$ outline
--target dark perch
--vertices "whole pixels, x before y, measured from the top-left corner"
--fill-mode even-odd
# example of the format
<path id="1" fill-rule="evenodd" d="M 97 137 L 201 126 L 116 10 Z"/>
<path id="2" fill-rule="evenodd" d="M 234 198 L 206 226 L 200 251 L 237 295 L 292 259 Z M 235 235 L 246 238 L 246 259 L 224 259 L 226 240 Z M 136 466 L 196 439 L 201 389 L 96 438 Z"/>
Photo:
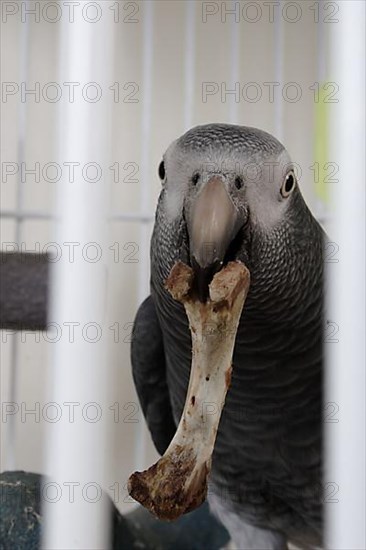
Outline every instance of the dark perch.
<path id="1" fill-rule="evenodd" d="M 112 536 L 112 550 L 130 550 L 134 548 L 149 550 L 218 550 L 230 539 L 225 529 L 210 515 L 207 504 L 173 523 L 165 523 L 156 519 L 142 507 L 124 516 L 120 514 L 114 504 L 110 500 L 111 508 Z M 39 550 L 43 519 L 41 507 L 41 489 L 42 477 L 38 474 L 19 471 L 0 473 L 0 550 Z"/>
<path id="2" fill-rule="evenodd" d="M 45 254 L 21 253 L 10 253 L 0 252 L 0 329 L 27 330 L 45 330 L 47 323 L 48 288 L 49 284 L 49 257 Z"/>

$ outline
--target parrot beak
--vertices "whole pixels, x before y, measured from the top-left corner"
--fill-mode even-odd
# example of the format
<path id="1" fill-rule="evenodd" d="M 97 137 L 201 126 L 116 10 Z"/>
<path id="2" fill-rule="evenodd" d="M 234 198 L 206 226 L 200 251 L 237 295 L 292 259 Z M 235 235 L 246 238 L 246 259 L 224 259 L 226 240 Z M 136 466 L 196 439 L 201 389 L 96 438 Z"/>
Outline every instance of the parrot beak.
<path id="1" fill-rule="evenodd" d="M 229 247 L 242 225 L 235 207 L 221 178 L 215 175 L 209 179 L 191 206 L 187 220 L 187 226 L 189 241 L 191 265 L 195 273 L 195 287 L 201 301 L 205 302 L 208 296 L 208 286 L 214 274 L 222 268 Z"/>

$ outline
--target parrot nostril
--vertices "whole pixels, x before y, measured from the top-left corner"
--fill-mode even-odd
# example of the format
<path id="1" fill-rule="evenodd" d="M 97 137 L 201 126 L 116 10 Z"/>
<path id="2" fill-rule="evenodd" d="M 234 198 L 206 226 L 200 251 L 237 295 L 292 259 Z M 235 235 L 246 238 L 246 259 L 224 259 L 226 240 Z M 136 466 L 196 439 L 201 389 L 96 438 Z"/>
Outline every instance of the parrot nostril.
<path id="1" fill-rule="evenodd" d="M 199 173 L 195 173 L 192 178 L 192 184 L 195 186 L 198 182 L 200 178 L 200 174 Z"/>
<path id="2" fill-rule="evenodd" d="M 234 184 L 235 182 L 235 186 L 239 191 L 243 186 L 243 181 L 241 177 L 239 176 L 238 175 L 235 179 Z"/>

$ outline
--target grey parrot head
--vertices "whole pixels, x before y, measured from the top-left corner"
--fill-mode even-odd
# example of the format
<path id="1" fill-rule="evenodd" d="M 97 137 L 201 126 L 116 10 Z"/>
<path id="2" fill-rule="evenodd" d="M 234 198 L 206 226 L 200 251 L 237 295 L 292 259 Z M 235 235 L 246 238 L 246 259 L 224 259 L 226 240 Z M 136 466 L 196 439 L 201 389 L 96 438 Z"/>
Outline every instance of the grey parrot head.
<path id="1" fill-rule="evenodd" d="M 268 279 L 264 272 L 275 262 L 286 265 L 294 253 L 294 245 L 301 255 L 301 242 L 306 243 L 312 218 L 299 191 L 293 164 L 284 146 L 270 134 L 255 128 L 224 124 L 210 124 L 193 128 L 172 143 L 164 155 L 159 167 L 162 188 L 157 211 L 157 222 L 152 244 L 152 253 L 158 262 L 165 262 L 165 276 L 173 260 L 180 259 L 194 267 L 197 292 L 202 300 L 206 300 L 209 283 L 214 273 L 230 260 L 241 259 L 251 270 L 255 280 Z"/>

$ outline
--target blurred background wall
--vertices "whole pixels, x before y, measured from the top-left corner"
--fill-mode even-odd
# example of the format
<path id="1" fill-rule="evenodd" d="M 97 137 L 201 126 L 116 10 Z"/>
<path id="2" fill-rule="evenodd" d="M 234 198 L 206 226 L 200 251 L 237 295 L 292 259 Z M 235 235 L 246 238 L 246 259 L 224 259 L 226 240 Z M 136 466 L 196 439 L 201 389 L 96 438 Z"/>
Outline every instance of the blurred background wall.
<path id="1" fill-rule="evenodd" d="M 146 467 L 156 455 L 142 419 L 132 381 L 129 354 L 132 324 L 138 305 L 149 292 L 149 239 L 152 231 L 154 210 L 160 188 L 157 167 L 167 145 L 191 126 L 211 122 L 229 122 L 258 127 L 276 135 L 286 146 L 297 165 L 302 192 L 313 211 L 326 225 L 328 216 L 326 186 L 336 174 L 336 167 L 327 154 L 326 119 L 338 92 L 336 83 L 327 83 L 328 31 L 339 20 L 339 5 L 334 2 L 239 2 L 163 1 L 50 2 L 2 2 L 1 70 L 2 86 L 1 121 L 2 155 L 1 204 L 1 245 L 3 250 L 49 251 L 55 254 L 72 254 L 70 246 L 54 242 L 55 183 L 61 171 L 74 172 L 75 186 L 80 178 L 103 178 L 110 203 L 109 248 L 102 252 L 109 257 L 109 268 L 106 274 L 106 307 L 112 323 L 107 335 L 116 382 L 105 405 L 103 420 L 115 429 L 114 468 L 108 474 L 111 495 L 116 482 L 122 488 L 116 504 L 124 511 L 131 507 L 125 485 L 128 476 L 137 467 Z M 46 429 L 51 417 L 46 381 L 51 367 L 52 342 L 47 333 L 1 333 L 1 401 L 19 403 L 19 411 L 2 425 L 1 469 L 18 469 L 46 473 L 43 452 Z M 98 27 L 102 18 L 113 18 L 115 35 L 114 59 L 102 60 L 114 64 L 114 78 L 108 85 L 98 82 L 97 63 L 93 83 L 83 82 L 65 83 L 59 52 L 61 26 L 79 18 Z M 96 157 L 79 164 L 78 158 L 58 159 L 57 130 L 59 107 L 62 102 L 72 101 L 73 94 L 81 95 L 97 109 L 100 102 L 109 102 L 113 115 L 111 123 L 112 143 L 107 164 L 101 165 Z M 70 327 L 61 327 L 63 338 L 70 338 Z M 82 244 L 74 248 L 74 254 L 82 254 Z M 75 337 L 81 337 L 81 327 L 75 327 Z M 91 134 L 98 131 L 98 124 L 91 125 Z"/>

